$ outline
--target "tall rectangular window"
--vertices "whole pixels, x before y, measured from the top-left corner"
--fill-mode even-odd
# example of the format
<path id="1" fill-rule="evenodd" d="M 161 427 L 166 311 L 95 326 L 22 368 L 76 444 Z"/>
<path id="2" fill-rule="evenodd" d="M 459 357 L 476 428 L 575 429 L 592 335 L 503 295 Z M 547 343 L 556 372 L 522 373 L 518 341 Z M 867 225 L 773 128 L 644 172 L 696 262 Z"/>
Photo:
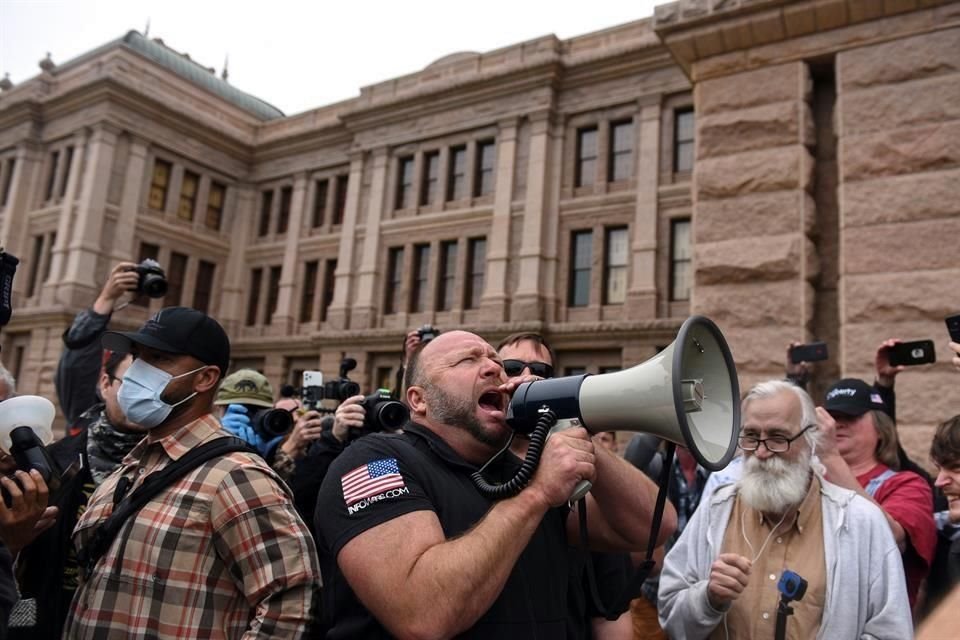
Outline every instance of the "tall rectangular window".
<path id="1" fill-rule="evenodd" d="M 178 211 L 178 217 L 183 220 L 192 221 L 194 217 L 194 213 L 200 177 L 195 173 L 188 171 L 184 171 L 182 180 Z"/>
<path id="2" fill-rule="evenodd" d="M 440 246 L 440 268 L 437 306 L 438 310 L 446 311 L 452 309 L 455 293 L 455 280 L 458 248 L 458 244 L 456 240 L 442 242 Z"/>
<path id="3" fill-rule="evenodd" d="M 287 233 L 291 208 L 293 190 L 291 186 L 285 186 L 281 188 L 277 227 L 277 234 Z"/>
<path id="4" fill-rule="evenodd" d="M 608 162 L 608 182 L 614 182 L 627 180 L 631 178 L 633 170 L 633 153 L 634 129 L 632 120 L 610 123 L 610 150 Z"/>
<path id="5" fill-rule="evenodd" d="M 194 290 L 193 307 L 205 313 L 209 311 L 210 304 L 212 297 L 214 279 L 216 267 L 215 263 L 209 262 L 201 259 L 198 264 Z"/>
<path id="6" fill-rule="evenodd" d="M 49 173 L 48 174 L 44 200 L 48 201 L 52 199 L 55 191 L 56 180 L 59 161 L 59 151 L 53 151 L 50 155 Z"/>
<path id="7" fill-rule="evenodd" d="M 69 180 L 74 153 L 74 146 L 71 145 L 66 147 L 64 159 L 64 170 L 60 185 L 59 196 L 61 198 L 65 196 Z"/>
<path id="8" fill-rule="evenodd" d="M 628 233 L 627 228 L 612 228 L 606 230 L 604 261 L 604 304 L 621 304 L 625 302 L 627 281 L 628 247 Z"/>
<path id="9" fill-rule="evenodd" d="M 594 184 L 596 176 L 597 154 L 597 126 L 578 128 L 576 136 L 575 188 Z"/>
<path id="10" fill-rule="evenodd" d="M 436 201 L 439 181 L 439 152 L 434 151 L 424 154 L 424 166 L 421 189 L 420 202 L 421 205 L 431 205 Z"/>
<path id="11" fill-rule="evenodd" d="M 468 240 L 466 291 L 465 292 L 465 308 L 470 309 L 479 308 L 483 292 L 484 285 L 486 258 L 486 238 L 472 238 Z"/>
<path id="12" fill-rule="evenodd" d="M 164 300 L 164 306 L 180 306 L 182 302 L 182 293 L 187 266 L 188 256 L 177 252 L 171 252 L 167 272 L 166 271 L 168 287 Z"/>
<path id="13" fill-rule="evenodd" d="M 430 245 L 426 244 L 414 246 L 414 263 L 413 267 L 414 275 L 413 284 L 411 293 L 410 312 L 421 312 L 426 310 L 426 302 L 428 291 L 430 252 Z"/>
<path id="14" fill-rule="evenodd" d="M 164 160 L 157 158 L 154 163 L 149 194 L 148 205 L 149 208 L 157 211 L 164 211 L 166 207 L 166 201 L 172 170 L 172 164 Z"/>
<path id="15" fill-rule="evenodd" d="M 681 220 L 674 220 L 671 225 L 670 300 L 675 301 L 689 300 L 692 276 L 691 241 L 690 233 L 691 227 L 689 218 Z"/>
<path id="16" fill-rule="evenodd" d="M 312 228 L 317 228 L 323 226 L 326 215 L 326 211 L 329 188 L 329 179 L 325 179 L 315 181 L 314 203 L 311 224 Z"/>
<path id="17" fill-rule="evenodd" d="M 222 218 L 226 194 L 226 186 L 217 182 L 211 182 L 208 192 L 208 196 L 205 220 L 205 226 L 209 229 L 219 231 L 222 223 Z"/>
<path id="18" fill-rule="evenodd" d="M 413 205 L 414 158 L 411 156 L 399 158 L 398 165 L 396 203 L 396 209 L 405 209 Z"/>
<path id="19" fill-rule="evenodd" d="M 281 266 L 273 266 L 269 268 L 266 314 L 265 324 L 270 326 L 273 316 L 277 310 L 279 295 L 280 283 L 282 268 Z"/>
<path id="20" fill-rule="evenodd" d="M 569 293 L 568 305 L 572 307 L 585 306 L 589 305 L 592 257 L 592 231 L 581 231 L 572 233 L 571 240 L 571 247 L 572 251 Z"/>
<path id="21" fill-rule="evenodd" d="M 674 172 L 688 172 L 692 170 L 694 159 L 694 140 L 695 132 L 694 111 L 688 108 L 675 111 L 674 142 Z"/>
<path id="22" fill-rule="evenodd" d="M 300 309 L 299 320 L 301 323 L 310 322 L 313 318 L 315 297 L 319 266 L 319 262 L 316 260 L 305 262 L 303 286 Z"/>
<path id="23" fill-rule="evenodd" d="M 493 192 L 494 180 L 495 142 L 493 140 L 477 142 L 476 170 L 474 188 L 474 196 L 477 197 L 486 195 Z"/>
<path id="24" fill-rule="evenodd" d="M 399 302 L 402 286 L 404 251 L 404 247 L 391 247 L 388 253 L 388 275 L 386 283 L 385 302 L 385 313 L 389 314 L 396 313 L 399 309 Z"/>
<path id="25" fill-rule="evenodd" d="M 343 222 L 348 194 L 349 178 L 349 174 L 343 174 L 336 177 L 336 198 L 332 225 L 339 225 Z"/>
<path id="26" fill-rule="evenodd" d="M 246 326 L 254 326 L 257 321 L 259 303 L 263 272 L 262 268 L 255 268 L 251 270 L 250 286 L 248 292 L 248 302 L 246 318 Z"/>
<path id="27" fill-rule="evenodd" d="M 39 276 L 41 263 L 43 259 L 44 235 L 36 235 L 33 239 L 32 259 L 29 272 L 27 291 L 27 297 L 33 297 L 36 292 Z"/>
<path id="28" fill-rule="evenodd" d="M 154 244 L 142 242 L 140 245 L 140 249 L 138 262 L 141 262 L 146 259 L 150 259 L 157 260 L 159 255 L 159 246 Z M 145 295 L 138 295 L 132 299 L 131 303 L 143 307 L 148 307 L 150 303 L 150 298 Z"/>
<path id="29" fill-rule="evenodd" d="M 2 195 L 0 195 L 0 206 L 6 206 L 8 202 L 14 174 L 16 166 L 16 158 L 9 158 L 7 161 L 7 167 L 2 188 Z"/>
<path id="30" fill-rule="evenodd" d="M 459 146 L 451 147 L 447 180 L 447 189 L 446 200 L 458 200 L 466 197 L 466 177 L 467 151 L 466 146 Z"/>
<path id="31" fill-rule="evenodd" d="M 329 308 L 333 301 L 335 290 L 335 277 L 337 266 L 337 259 L 327 259 L 325 265 L 324 278 L 320 319 L 324 323 L 327 319 L 327 315 Z"/>
<path id="32" fill-rule="evenodd" d="M 268 190 L 263 192 L 262 191 L 258 235 L 261 236 L 265 236 L 269 233 L 271 212 L 273 204 L 273 190 Z"/>

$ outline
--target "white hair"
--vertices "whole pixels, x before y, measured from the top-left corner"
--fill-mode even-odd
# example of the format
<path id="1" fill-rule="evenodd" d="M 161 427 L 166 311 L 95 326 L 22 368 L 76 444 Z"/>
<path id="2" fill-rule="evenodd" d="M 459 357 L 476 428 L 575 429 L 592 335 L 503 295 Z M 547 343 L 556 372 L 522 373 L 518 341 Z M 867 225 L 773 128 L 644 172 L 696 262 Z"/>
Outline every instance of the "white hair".
<path id="1" fill-rule="evenodd" d="M 16 387 L 16 381 L 13 375 L 0 363 L 0 387 L 6 387 L 6 395 L 0 399 L 0 401 L 13 397 L 15 395 Z"/>
<path id="2" fill-rule="evenodd" d="M 791 393 L 800 401 L 801 411 L 801 422 L 799 426 L 800 431 L 811 425 L 816 426 L 818 423 L 814 403 L 806 391 L 794 384 L 785 380 L 775 379 L 761 382 L 753 386 L 742 401 L 743 414 L 750 402 L 757 399 L 767 399 L 785 393 Z M 804 436 L 811 451 L 815 452 L 820 440 L 820 433 L 815 427 L 804 432 Z"/>

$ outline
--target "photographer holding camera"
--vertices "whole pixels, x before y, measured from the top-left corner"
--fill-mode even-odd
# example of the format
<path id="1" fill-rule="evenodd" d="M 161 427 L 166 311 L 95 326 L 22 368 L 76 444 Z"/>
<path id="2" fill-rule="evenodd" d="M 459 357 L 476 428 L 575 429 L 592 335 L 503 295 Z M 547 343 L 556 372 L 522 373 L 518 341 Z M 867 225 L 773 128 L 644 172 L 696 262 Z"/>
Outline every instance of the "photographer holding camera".
<path id="1" fill-rule="evenodd" d="M 70 434 L 46 447 L 60 469 L 67 469 L 79 461 L 79 472 L 63 480 L 56 503 L 61 515 L 54 524 L 23 549 L 18 560 L 22 595 L 36 599 L 37 610 L 36 624 L 28 631 L 37 637 L 60 637 L 72 597 L 78 586 L 79 568 L 71 537 L 74 526 L 93 492 L 120 464 L 123 459 L 144 436 L 147 430 L 127 419 L 118 402 L 118 393 L 123 377 L 132 361 L 130 355 L 104 351 L 99 342 L 119 301 L 126 293 L 139 290 L 141 275 L 134 263 L 120 263 L 113 268 L 92 307 L 81 311 L 63 337 L 65 347 L 54 379 L 60 404 L 70 427 Z"/>

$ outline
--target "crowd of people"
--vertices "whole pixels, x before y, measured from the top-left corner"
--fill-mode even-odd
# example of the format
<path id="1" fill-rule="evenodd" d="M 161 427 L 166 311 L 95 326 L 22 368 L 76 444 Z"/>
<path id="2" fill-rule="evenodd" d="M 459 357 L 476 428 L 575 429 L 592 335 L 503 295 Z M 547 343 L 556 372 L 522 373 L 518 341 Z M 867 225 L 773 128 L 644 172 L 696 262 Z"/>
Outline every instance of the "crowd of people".
<path id="1" fill-rule="evenodd" d="M 542 335 L 519 332 L 494 345 L 469 331 L 409 332 L 404 344 L 402 382 L 394 392 L 410 416 L 401 428 L 370 428 L 368 397 L 354 393 L 329 409 L 274 388 L 260 371 L 230 368 L 230 341 L 217 320 L 193 308 L 165 307 L 132 333 L 109 330 L 111 316 L 138 283 L 133 264 L 121 263 L 112 270 L 97 299 L 68 327 L 54 384 L 69 433 L 46 447 L 63 480 L 51 486 L 37 470 L 20 469 L 8 454 L 0 458 L 0 638 L 449 638 L 904 638 L 960 581 L 960 415 L 943 421 L 933 436 L 929 457 L 938 472 L 933 478 L 901 447 L 897 431 L 895 381 L 905 367 L 892 365 L 888 356 L 899 340 L 886 340 L 876 349 L 876 380 L 840 379 L 816 400 L 806 393 L 810 364 L 788 362 L 784 377 L 754 384 L 743 396 L 735 459 L 712 474 L 683 446 L 668 449 L 654 436 L 638 433 L 622 448 L 613 432 L 591 433 L 580 424 L 542 436 L 513 430 L 507 420 L 510 398 L 521 385 L 555 377 L 555 353 Z M 0 401 L 15 395 L 15 379 L 0 365 Z M 666 504 L 658 511 L 659 478 L 666 478 Z M 960 344 L 949 342 L 954 366 L 960 371 Z M 586 481 L 591 486 L 582 501 L 571 498 Z"/>

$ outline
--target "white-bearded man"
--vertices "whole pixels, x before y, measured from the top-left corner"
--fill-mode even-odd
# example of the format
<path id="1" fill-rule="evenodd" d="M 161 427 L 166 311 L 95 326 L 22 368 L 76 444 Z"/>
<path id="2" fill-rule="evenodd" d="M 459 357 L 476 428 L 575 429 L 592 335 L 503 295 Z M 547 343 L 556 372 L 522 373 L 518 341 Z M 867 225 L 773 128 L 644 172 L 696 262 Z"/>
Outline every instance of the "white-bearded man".
<path id="1" fill-rule="evenodd" d="M 744 472 L 739 482 L 721 487 L 701 505 L 666 558 L 660 579 L 659 606 L 661 624 L 672 638 L 774 638 L 779 594 L 777 585 L 785 569 L 797 573 L 809 583 L 804 598 L 790 604 L 794 611 L 786 623 L 786 638 L 912 638 L 912 624 L 900 554 L 883 513 L 867 499 L 823 480 L 814 452 L 818 439 L 817 414 L 808 394 L 789 382 L 774 380 L 757 384 L 743 400 L 740 445 L 744 452 Z"/>

